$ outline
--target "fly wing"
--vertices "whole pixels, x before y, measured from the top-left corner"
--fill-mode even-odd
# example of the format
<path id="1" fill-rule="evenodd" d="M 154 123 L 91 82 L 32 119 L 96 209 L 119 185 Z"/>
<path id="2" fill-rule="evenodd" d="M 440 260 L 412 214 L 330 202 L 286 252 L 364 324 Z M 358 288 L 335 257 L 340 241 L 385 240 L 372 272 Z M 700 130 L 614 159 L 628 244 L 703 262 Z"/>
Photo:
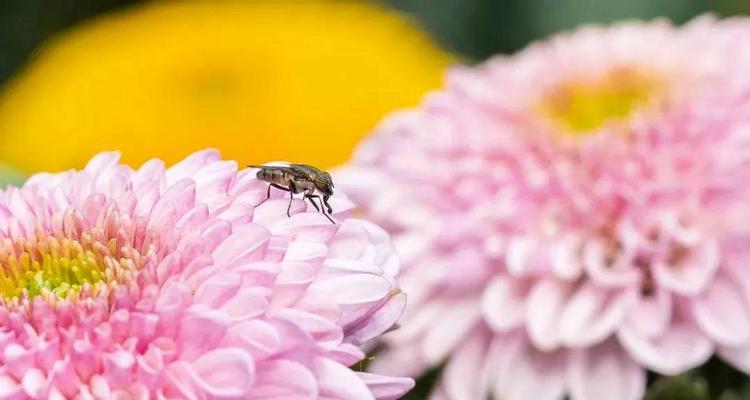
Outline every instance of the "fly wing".
<path id="1" fill-rule="evenodd" d="M 290 167 L 289 166 L 277 165 L 248 165 L 245 167 L 251 168 L 262 169 L 273 170 L 277 170 L 287 172 L 293 174 L 294 174 L 294 170 Z"/>
<path id="2" fill-rule="evenodd" d="M 317 170 L 313 167 L 303 164 L 291 164 L 289 167 L 294 175 L 295 177 L 313 182 L 317 180 L 318 175 Z"/>

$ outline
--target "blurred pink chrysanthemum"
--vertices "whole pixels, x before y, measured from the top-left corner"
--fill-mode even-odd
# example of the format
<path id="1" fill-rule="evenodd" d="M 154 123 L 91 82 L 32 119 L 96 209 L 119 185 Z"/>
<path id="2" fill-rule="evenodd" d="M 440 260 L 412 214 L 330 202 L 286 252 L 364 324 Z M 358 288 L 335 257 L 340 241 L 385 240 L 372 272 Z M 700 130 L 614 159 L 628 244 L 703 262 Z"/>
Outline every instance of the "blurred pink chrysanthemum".
<path id="1" fill-rule="evenodd" d="M 414 385 L 410 378 L 392 378 L 354 371 L 348 367 L 365 357 L 358 345 L 389 329 L 403 310 L 405 299 L 393 280 L 399 268 L 386 232 L 369 223 L 347 218 L 351 203 L 341 198 L 332 200 L 339 224 L 333 225 L 320 213 L 307 212 L 303 200 L 294 200 L 291 219 L 286 214 L 287 198 L 274 198 L 255 208 L 266 195 L 266 184 L 257 180 L 253 170 L 238 171 L 235 161 L 222 161 L 215 151 L 202 151 L 166 170 L 160 160 L 152 160 L 136 171 L 119 163 L 117 153 L 100 153 L 82 171 L 34 175 L 21 189 L 9 188 L 0 193 L 0 398 L 195 399 L 393 399 Z"/>
<path id="2" fill-rule="evenodd" d="M 415 375 L 446 361 L 436 398 L 479 399 L 490 393 L 503 400 L 555 400 L 567 395 L 576 400 L 638 400 L 644 392 L 646 369 L 663 374 L 676 374 L 703 363 L 714 354 L 750 374 L 750 116 L 750 22 L 741 19 L 722 21 L 702 17 L 678 29 L 665 22 L 619 24 L 610 28 L 589 27 L 536 44 L 514 56 L 494 58 L 476 68 L 458 68 L 449 74 L 446 90 L 429 95 L 420 109 L 398 113 L 388 118 L 337 177 L 339 185 L 365 206 L 367 215 L 391 232 L 403 262 L 402 285 L 411 297 L 399 330 L 387 336 L 387 349 L 375 359 L 373 370 Z"/>

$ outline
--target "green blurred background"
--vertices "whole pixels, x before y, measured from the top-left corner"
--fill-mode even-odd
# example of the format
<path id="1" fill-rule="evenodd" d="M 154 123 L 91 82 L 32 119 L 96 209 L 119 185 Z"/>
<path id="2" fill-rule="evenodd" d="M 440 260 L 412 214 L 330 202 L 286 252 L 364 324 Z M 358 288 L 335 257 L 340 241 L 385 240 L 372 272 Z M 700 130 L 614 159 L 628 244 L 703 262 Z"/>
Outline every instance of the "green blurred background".
<path id="1" fill-rule="evenodd" d="M 438 40 L 444 47 L 476 61 L 498 52 L 511 52 L 522 47 L 530 41 L 563 29 L 568 29 L 585 22 L 608 22 L 631 18 L 651 18 L 664 15 L 676 22 L 683 22 L 698 14 L 710 11 L 724 16 L 750 13 L 750 0 L 531 0 L 391 0 L 390 5 L 404 12 L 414 15 Z M 105 11 L 141 2 L 130 0 L 2 0 L 0 4 L 0 80 L 4 81 L 21 65 L 25 62 L 38 44 L 52 34 L 74 24 L 78 21 Z"/>

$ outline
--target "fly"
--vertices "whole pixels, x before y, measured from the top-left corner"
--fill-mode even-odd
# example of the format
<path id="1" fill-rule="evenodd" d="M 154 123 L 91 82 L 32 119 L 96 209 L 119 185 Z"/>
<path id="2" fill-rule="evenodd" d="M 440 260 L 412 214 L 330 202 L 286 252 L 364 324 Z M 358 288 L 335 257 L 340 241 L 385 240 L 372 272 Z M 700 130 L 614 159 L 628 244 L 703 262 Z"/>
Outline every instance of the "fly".
<path id="1" fill-rule="evenodd" d="M 332 208 L 327 201 L 333 194 L 334 185 L 330 174 L 312 166 L 304 164 L 290 164 L 286 166 L 268 166 L 250 165 L 247 167 L 259 169 L 256 174 L 258 179 L 269 183 L 267 197 L 256 206 L 256 207 L 262 204 L 269 199 L 272 187 L 282 190 L 290 192 L 290 198 L 287 210 L 287 215 L 290 216 L 290 210 L 294 194 L 304 193 L 303 198 L 308 200 L 318 212 L 322 212 L 335 225 L 335 221 L 328 215 L 332 213 Z M 315 203 L 316 198 L 320 203 L 320 207 Z"/>

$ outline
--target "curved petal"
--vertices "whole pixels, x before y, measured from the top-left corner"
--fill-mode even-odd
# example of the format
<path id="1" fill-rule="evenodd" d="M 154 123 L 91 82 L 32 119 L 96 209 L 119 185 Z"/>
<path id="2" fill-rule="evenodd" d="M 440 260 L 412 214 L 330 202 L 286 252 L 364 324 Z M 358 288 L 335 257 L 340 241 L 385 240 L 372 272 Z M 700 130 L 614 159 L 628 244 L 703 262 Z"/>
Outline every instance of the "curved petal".
<path id="1" fill-rule="evenodd" d="M 191 376 L 194 385 L 211 398 L 237 398 L 247 395 L 253 386 L 255 379 L 255 365 L 249 354 L 238 348 L 222 348 L 206 353 L 194 361 L 188 371 Z"/>
<path id="2" fill-rule="evenodd" d="M 247 398 L 253 400 L 309 400 L 318 399 L 318 391 L 317 380 L 311 371 L 301 364 L 287 360 L 274 360 L 258 364 L 256 380 L 251 392 Z"/>
<path id="3" fill-rule="evenodd" d="M 366 304 L 378 302 L 385 298 L 391 290 L 391 286 L 389 282 L 379 275 L 367 274 L 349 274 L 343 276 L 317 281 L 310 286 L 308 290 L 329 297 L 339 304 Z"/>
<path id="4" fill-rule="evenodd" d="M 667 288 L 674 292 L 682 295 L 691 296 L 696 295 L 703 291 L 710 282 L 714 275 L 719 265 L 719 252 L 717 244 L 713 241 L 707 241 L 696 248 L 692 248 L 687 256 L 673 263 L 662 262 L 658 262 L 654 264 L 652 269 L 655 280 L 662 286 Z"/>
<path id="5" fill-rule="evenodd" d="M 486 378 L 482 373 L 489 344 L 489 331 L 475 330 L 472 334 L 463 344 L 460 350 L 453 355 L 443 371 L 441 379 L 441 386 L 449 399 L 456 400 L 470 400 L 486 398 L 488 389 Z"/>
<path id="6" fill-rule="evenodd" d="M 619 330 L 617 335 L 620 342 L 634 359 L 649 369 L 664 375 L 675 375 L 702 364 L 709 359 L 713 351 L 713 344 L 695 327 L 687 323 L 674 323 L 660 336 L 653 338 L 646 337 L 632 327 L 626 326 Z"/>
<path id="7" fill-rule="evenodd" d="M 560 344 L 560 322 L 561 314 L 570 298 L 573 287 L 570 283 L 547 279 L 539 282 L 533 287 L 528 298 L 527 307 L 526 320 L 528 332 L 530 339 L 536 347 L 543 351 L 548 351 L 556 349 Z"/>
<path id="8" fill-rule="evenodd" d="M 318 379 L 320 394 L 321 397 L 325 398 L 345 400 L 374 400 L 374 397 L 365 383 L 359 377 L 356 373 L 347 367 L 326 358 L 319 357 L 314 360 L 315 370 L 315 374 Z"/>
<path id="9" fill-rule="evenodd" d="M 211 276 L 201 283 L 199 287 L 195 290 L 194 299 L 195 303 L 205 305 L 210 308 L 216 308 L 220 307 L 230 299 L 236 295 L 242 283 L 241 277 L 238 273 L 226 272 L 224 273 L 218 273 Z"/>
<path id="10" fill-rule="evenodd" d="M 475 328 L 476 324 L 480 318 L 480 312 L 477 298 L 469 298 L 455 303 L 445 310 L 428 330 L 421 344 L 422 353 L 425 359 L 429 361 L 429 364 L 434 365 L 443 360 L 464 338 L 471 330 Z"/>
<path id="11" fill-rule="evenodd" d="M 368 373 L 362 372 L 355 372 L 358 377 L 367 385 L 376 400 L 394 400 L 400 398 L 414 387 L 415 383 L 413 379 L 409 378 L 391 377 Z"/>
<path id="12" fill-rule="evenodd" d="M 628 325 L 644 337 L 655 337 L 663 333 L 669 326 L 672 316 L 672 295 L 665 290 L 657 289 L 654 293 L 648 296 L 643 296 L 637 299 L 635 303 L 625 319 L 624 324 Z"/>
<path id="13" fill-rule="evenodd" d="M 559 278 L 570 281 L 577 279 L 581 276 L 583 269 L 583 263 L 579 255 L 581 244 L 581 239 L 574 235 L 568 235 L 554 245 L 551 250 L 551 265 L 552 269 Z"/>
<path id="14" fill-rule="evenodd" d="M 633 302 L 632 291 L 626 291 L 596 287 L 592 282 L 586 282 L 578 288 L 565 307 L 560 317 L 560 336 L 562 343 L 568 346 L 577 347 L 590 346 L 603 340 L 613 332 L 622 320 L 628 308 Z"/>
<path id="15" fill-rule="evenodd" d="M 523 276 L 544 268 L 545 264 L 545 258 L 542 251 L 539 250 L 539 244 L 537 240 L 533 238 L 523 237 L 525 238 L 515 238 L 510 241 L 508 246 L 506 262 L 509 273 L 514 276 Z"/>
<path id="16" fill-rule="evenodd" d="M 399 343 L 397 347 L 388 347 L 377 352 L 369 366 L 369 371 L 380 374 L 386 374 L 396 376 L 416 377 L 434 365 L 424 358 L 421 351 L 421 341 L 415 340 L 411 342 Z"/>
<path id="17" fill-rule="evenodd" d="M 561 400 L 565 393 L 565 379 L 567 360 L 567 354 L 562 350 L 544 353 L 537 350 L 520 334 L 515 338 L 509 338 L 505 355 L 495 377 L 494 388 L 495 397 L 505 400 Z"/>
<path id="18" fill-rule="evenodd" d="M 750 307 L 739 286 L 725 277 L 718 277 L 704 294 L 691 300 L 690 304 L 696 323 L 706 335 L 721 345 L 730 346 L 740 346 L 750 341 Z"/>
<path id="19" fill-rule="evenodd" d="M 309 294 L 322 296 L 340 305 L 342 313 L 340 322 L 344 325 L 352 323 L 365 315 L 379 303 L 388 297 L 392 288 L 390 282 L 380 275 L 366 274 L 351 274 L 329 279 L 319 280 L 311 284 L 308 289 Z"/>
<path id="20" fill-rule="evenodd" d="M 629 254 L 618 254 L 614 262 L 607 262 L 607 246 L 602 239 L 593 239 L 586 242 L 583 247 L 583 265 L 588 277 L 598 284 L 604 286 L 625 286 L 636 284 L 640 278 L 640 274 L 636 269 L 631 267 L 631 263 Z"/>
<path id="21" fill-rule="evenodd" d="M 646 382 L 646 371 L 637 364 L 620 346 L 613 338 L 606 342 L 591 348 L 576 351 L 571 354 L 568 377 L 570 392 L 572 400 L 598 400 L 602 399 L 615 400 L 641 400 L 645 392 Z"/>
<path id="22" fill-rule="evenodd" d="M 400 292 L 392 296 L 381 306 L 369 316 L 364 324 L 356 323 L 345 331 L 345 340 L 356 344 L 366 342 L 387 331 L 392 328 L 405 309 L 407 299 L 406 294 Z"/>
<path id="23" fill-rule="evenodd" d="M 513 279 L 508 276 L 498 276 L 490 281 L 483 293 L 481 305 L 483 317 L 490 327 L 497 332 L 502 332 L 517 326 L 523 324 L 526 310 L 525 303 L 530 287 L 530 282 L 518 279 Z"/>
<path id="24" fill-rule="evenodd" d="M 197 151 L 171 167 L 165 173 L 168 186 L 184 178 L 192 178 L 194 174 L 204 166 L 212 162 L 219 160 L 220 156 L 218 151 L 215 149 L 204 149 L 206 150 Z"/>
<path id="25" fill-rule="evenodd" d="M 259 225 L 253 224 L 249 224 L 236 229 L 218 245 L 212 254 L 216 265 L 227 267 L 244 263 L 261 260 L 270 239 L 270 234 L 267 229 Z"/>

